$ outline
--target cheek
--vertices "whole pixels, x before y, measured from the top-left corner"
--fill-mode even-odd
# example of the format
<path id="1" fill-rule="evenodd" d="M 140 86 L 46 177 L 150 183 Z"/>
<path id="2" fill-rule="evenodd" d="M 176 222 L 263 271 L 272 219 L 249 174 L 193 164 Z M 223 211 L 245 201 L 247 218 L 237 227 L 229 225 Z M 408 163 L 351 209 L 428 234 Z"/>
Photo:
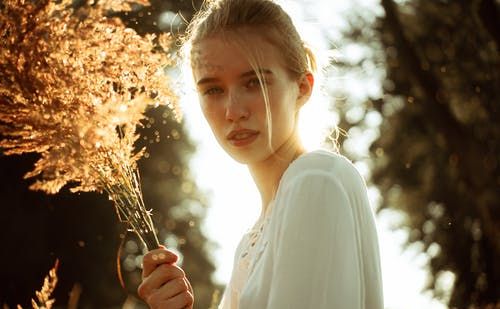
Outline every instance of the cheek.
<path id="1" fill-rule="evenodd" d="M 200 103 L 200 106 L 205 119 L 213 130 L 215 131 L 217 127 L 221 127 L 224 116 L 224 112 L 220 108 L 215 105 L 211 104 Z"/>
<path id="2" fill-rule="evenodd" d="M 271 110 L 272 114 L 273 130 L 273 134 L 282 135 L 288 136 L 293 130 L 296 124 L 295 121 L 295 109 L 294 102 L 292 96 L 285 92 L 283 92 L 276 96 L 273 102 L 278 104 L 273 104 Z"/>
<path id="3" fill-rule="evenodd" d="M 272 106 L 272 112 L 277 113 L 279 118 L 283 121 L 290 118 L 293 118 L 295 111 L 294 103 L 293 99 L 293 95 L 286 91 L 281 91 L 277 93 L 271 98 L 271 102 L 276 102 Z"/>

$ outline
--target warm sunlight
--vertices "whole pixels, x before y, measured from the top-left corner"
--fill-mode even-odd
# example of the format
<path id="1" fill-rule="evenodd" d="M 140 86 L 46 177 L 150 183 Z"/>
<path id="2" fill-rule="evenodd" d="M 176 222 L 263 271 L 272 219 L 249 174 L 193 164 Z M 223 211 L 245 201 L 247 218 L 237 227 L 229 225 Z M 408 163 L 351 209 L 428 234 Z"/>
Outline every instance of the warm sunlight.
<path id="1" fill-rule="evenodd" d="M 499 1 L 354 0 L 148 0 L 46 1 L 0 0 L 0 178 L 2 250 L 0 293 L 0 308 L 162 308 L 360 308 L 364 305 L 379 309 L 500 308 L 496 285 L 500 255 L 500 218 L 495 210 L 500 201 L 500 124 L 498 110 L 500 75 L 497 71 L 500 41 L 497 28 Z"/>
<path id="2" fill-rule="evenodd" d="M 218 267 L 214 278 L 219 282 L 226 284 L 230 278 L 235 248 L 243 233 L 253 225 L 260 212 L 260 198 L 246 167 L 233 161 L 220 149 L 200 111 L 196 95 L 192 89 L 185 89 L 181 104 L 183 109 L 189 133 L 197 146 L 197 151 L 191 162 L 191 168 L 201 189 L 207 191 L 211 202 L 204 228 L 208 236 L 221 246 L 213 255 Z M 442 303 L 421 292 L 426 282 L 427 272 L 426 267 L 428 258 L 413 247 L 403 253 L 401 247 L 408 234 L 403 231 L 391 231 L 390 227 L 395 225 L 402 216 L 392 211 L 384 211 L 377 219 L 381 252 L 385 304 L 386 308 L 403 309 L 416 309 L 425 308 L 440 309 L 445 307 Z M 367 73 L 363 76 L 339 76 L 335 69 L 329 68 L 324 77 L 317 79 L 315 92 L 309 103 L 301 110 L 300 133 L 305 147 L 309 149 L 319 148 L 330 131 L 329 125 L 337 124 L 338 116 L 335 111 L 328 110 L 333 97 L 325 95 L 326 89 L 344 89 L 344 93 L 359 99 L 381 95 L 380 72 Z M 304 11 L 305 4 L 297 1 L 283 2 L 285 8 L 292 16 L 304 36 L 319 55 L 324 58 L 353 57 L 362 50 L 353 46 L 330 50 L 317 24 L 327 23 L 332 25 L 331 38 L 341 38 L 341 29 L 346 26 L 345 12 L 360 9 L 370 9 L 373 15 L 379 13 L 380 9 L 376 1 L 359 1 L 359 6 L 346 0 L 333 3 L 327 0 L 310 2 L 314 9 Z M 374 128 L 371 132 L 357 135 L 352 133 L 349 142 L 344 145 L 351 152 L 355 152 L 361 157 L 367 157 L 367 144 L 376 137 L 377 132 Z M 365 179 L 370 177 L 369 166 L 360 160 L 356 165 Z M 378 204 L 379 197 L 377 188 L 369 188 L 371 203 L 375 209 Z M 371 115 L 370 119 L 375 128 L 380 122 L 380 115 Z M 336 17 L 315 15 L 316 12 L 331 12 L 335 9 Z M 349 113 L 356 118 L 355 109 Z M 451 279 L 444 283 L 450 285 L 453 279 Z"/>

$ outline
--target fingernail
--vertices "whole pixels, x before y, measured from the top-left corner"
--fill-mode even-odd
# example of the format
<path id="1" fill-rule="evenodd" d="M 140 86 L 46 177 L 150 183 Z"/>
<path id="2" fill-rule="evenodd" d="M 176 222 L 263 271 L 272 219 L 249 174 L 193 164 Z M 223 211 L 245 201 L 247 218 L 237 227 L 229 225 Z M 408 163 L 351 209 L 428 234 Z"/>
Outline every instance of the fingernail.
<path id="1" fill-rule="evenodd" d="M 162 260 L 166 258 L 166 255 L 163 253 L 159 253 L 158 257 L 161 261 Z"/>
<path id="2" fill-rule="evenodd" d="M 158 260 L 158 257 L 155 253 L 154 255 L 153 253 L 152 258 L 154 261 Z"/>

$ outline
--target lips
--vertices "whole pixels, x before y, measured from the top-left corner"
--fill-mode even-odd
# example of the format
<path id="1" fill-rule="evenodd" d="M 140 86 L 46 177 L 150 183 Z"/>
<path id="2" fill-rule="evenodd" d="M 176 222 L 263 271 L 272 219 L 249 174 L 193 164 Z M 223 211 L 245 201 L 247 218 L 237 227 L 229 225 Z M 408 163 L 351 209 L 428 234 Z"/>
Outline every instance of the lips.
<path id="1" fill-rule="evenodd" d="M 234 130 L 230 132 L 227 136 L 227 139 L 230 140 L 244 140 L 249 138 L 250 137 L 259 133 L 260 132 L 248 129 L 240 129 L 238 130 Z"/>

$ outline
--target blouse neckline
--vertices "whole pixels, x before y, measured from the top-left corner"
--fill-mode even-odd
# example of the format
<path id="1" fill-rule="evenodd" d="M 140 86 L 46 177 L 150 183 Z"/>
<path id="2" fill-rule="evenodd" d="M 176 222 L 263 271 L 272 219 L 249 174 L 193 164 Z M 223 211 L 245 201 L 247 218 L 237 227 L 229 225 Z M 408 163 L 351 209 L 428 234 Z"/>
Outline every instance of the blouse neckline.
<path id="1" fill-rule="evenodd" d="M 268 218 L 269 218 L 272 208 L 274 208 L 275 201 L 284 180 L 291 169 L 292 166 L 302 158 L 305 156 L 314 152 L 321 151 L 325 151 L 321 149 L 317 149 L 310 151 L 306 151 L 295 158 L 287 167 L 281 177 L 278 184 L 278 187 L 274 196 L 269 203 L 263 216 L 262 214 L 261 214 L 258 219 L 255 223 L 252 229 L 252 230 L 264 220 Z"/>

